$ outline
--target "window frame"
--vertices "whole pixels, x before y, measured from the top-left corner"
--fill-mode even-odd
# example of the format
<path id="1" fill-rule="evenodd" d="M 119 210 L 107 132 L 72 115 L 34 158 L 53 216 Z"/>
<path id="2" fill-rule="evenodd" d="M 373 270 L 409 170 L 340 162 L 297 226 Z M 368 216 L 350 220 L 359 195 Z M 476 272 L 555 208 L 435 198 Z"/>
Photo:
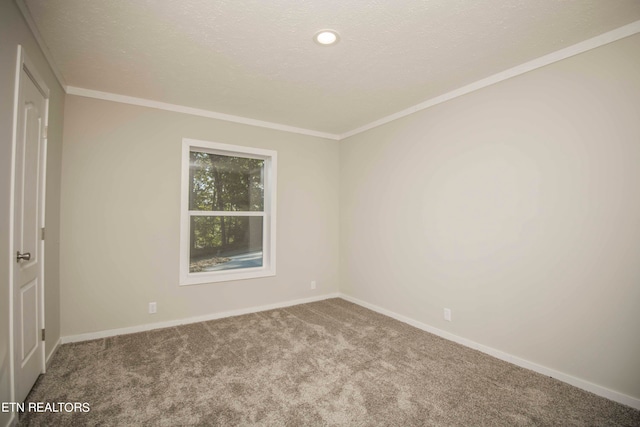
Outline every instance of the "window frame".
<path id="1" fill-rule="evenodd" d="M 272 276 L 276 276 L 276 207 L 277 171 L 277 151 L 187 138 L 183 138 L 182 143 L 181 197 L 180 224 L 180 286 L 248 279 Z M 262 212 L 258 211 L 251 213 L 244 211 L 189 211 L 189 197 L 190 187 L 189 176 L 191 151 L 196 151 L 228 156 L 232 156 L 264 160 L 264 208 Z M 204 215 L 243 216 L 263 216 L 263 265 L 259 267 L 193 273 L 189 272 L 190 258 L 190 229 L 191 217 Z"/>

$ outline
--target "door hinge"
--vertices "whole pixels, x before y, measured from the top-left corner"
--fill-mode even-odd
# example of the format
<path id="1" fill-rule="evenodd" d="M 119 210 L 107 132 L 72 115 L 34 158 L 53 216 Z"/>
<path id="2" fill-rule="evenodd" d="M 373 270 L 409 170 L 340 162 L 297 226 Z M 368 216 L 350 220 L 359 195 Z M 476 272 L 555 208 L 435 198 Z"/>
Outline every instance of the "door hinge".
<path id="1" fill-rule="evenodd" d="M 43 226 L 41 229 L 41 240 L 45 240 L 45 229 Z"/>
<path id="2" fill-rule="evenodd" d="M 44 327 L 41 331 L 41 340 L 44 341 L 45 341 L 45 331 Z"/>
<path id="3" fill-rule="evenodd" d="M 43 129 L 43 139 L 47 139 L 48 137 L 48 126 L 44 126 Z"/>

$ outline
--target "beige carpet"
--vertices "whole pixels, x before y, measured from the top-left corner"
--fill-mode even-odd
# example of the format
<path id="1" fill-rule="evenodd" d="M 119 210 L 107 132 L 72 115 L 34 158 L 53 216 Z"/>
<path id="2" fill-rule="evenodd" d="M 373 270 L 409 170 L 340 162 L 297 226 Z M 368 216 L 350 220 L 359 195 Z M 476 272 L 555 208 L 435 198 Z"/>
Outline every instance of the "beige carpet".
<path id="1" fill-rule="evenodd" d="M 52 361 L 47 374 L 41 377 L 28 398 L 29 402 L 89 402 L 91 409 L 89 413 L 23 413 L 20 425 L 171 426 L 185 425 L 354 426 L 515 426 L 521 425 L 588 426 L 640 426 L 640 412 L 554 380 L 458 345 L 340 299 L 325 301 L 218 320 L 61 346 Z"/>

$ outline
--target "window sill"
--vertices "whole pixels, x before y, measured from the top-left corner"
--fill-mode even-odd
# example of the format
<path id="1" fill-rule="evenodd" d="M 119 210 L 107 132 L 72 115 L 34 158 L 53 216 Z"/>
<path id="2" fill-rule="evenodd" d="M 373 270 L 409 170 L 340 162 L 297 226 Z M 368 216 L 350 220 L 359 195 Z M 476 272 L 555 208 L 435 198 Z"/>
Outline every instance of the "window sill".
<path id="1" fill-rule="evenodd" d="M 250 279 L 274 276 L 276 275 L 275 269 L 270 269 L 262 267 L 261 268 L 247 269 L 236 271 L 205 272 L 201 273 L 191 273 L 181 277 L 180 286 L 184 286 L 222 282 Z"/>

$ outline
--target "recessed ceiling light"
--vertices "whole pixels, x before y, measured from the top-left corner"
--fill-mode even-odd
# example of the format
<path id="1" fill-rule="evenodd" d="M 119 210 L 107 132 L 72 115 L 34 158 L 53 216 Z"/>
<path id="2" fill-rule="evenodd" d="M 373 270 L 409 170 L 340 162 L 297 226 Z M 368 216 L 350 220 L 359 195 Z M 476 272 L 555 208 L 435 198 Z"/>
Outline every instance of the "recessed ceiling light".
<path id="1" fill-rule="evenodd" d="M 316 33 L 314 37 L 314 41 L 319 44 L 325 46 L 333 45 L 339 41 L 339 34 L 335 30 L 325 29 L 327 30 L 322 30 Z"/>

